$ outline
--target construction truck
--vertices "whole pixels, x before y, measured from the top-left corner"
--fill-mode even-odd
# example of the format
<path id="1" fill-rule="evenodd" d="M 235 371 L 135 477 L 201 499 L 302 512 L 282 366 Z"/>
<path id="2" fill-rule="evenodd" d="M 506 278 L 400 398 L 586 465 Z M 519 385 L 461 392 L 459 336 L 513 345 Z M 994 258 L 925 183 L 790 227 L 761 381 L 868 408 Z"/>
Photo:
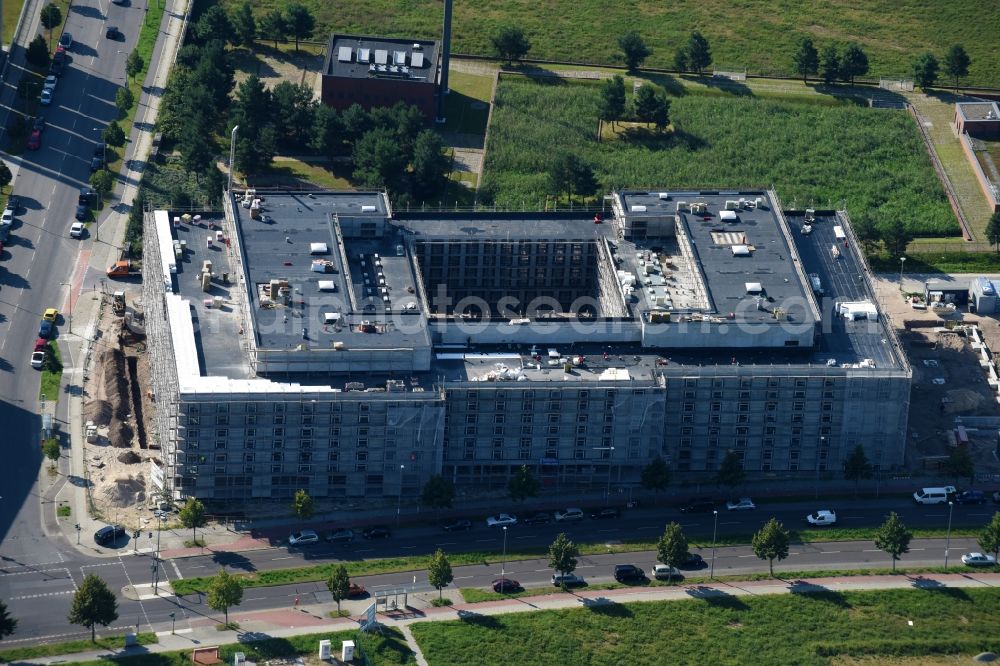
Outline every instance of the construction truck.
<path id="1" fill-rule="evenodd" d="M 126 308 L 125 303 L 125 293 L 122 291 L 116 291 L 113 295 L 113 311 L 116 316 L 124 316 Z"/>
<path id="2" fill-rule="evenodd" d="M 107 277 L 127 277 L 141 274 L 140 266 L 129 260 L 121 260 L 116 262 L 107 269 Z"/>

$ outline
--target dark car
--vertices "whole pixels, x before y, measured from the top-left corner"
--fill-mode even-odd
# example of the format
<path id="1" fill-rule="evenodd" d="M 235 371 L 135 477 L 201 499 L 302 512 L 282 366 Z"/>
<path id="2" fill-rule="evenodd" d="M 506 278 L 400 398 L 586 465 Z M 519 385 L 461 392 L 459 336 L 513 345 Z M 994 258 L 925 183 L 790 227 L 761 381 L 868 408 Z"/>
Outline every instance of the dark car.
<path id="1" fill-rule="evenodd" d="M 709 498 L 695 498 L 680 507 L 680 511 L 683 513 L 710 513 L 715 510 L 715 503 Z"/>
<path id="2" fill-rule="evenodd" d="M 80 204 L 76 206 L 75 218 L 79 221 L 85 221 L 88 215 L 89 211 L 89 207 L 84 204 Z"/>
<path id="3" fill-rule="evenodd" d="M 546 524 L 552 521 L 549 513 L 539 512 L 531 515 L 521 521 L 525 524 L 531 525 L 540 524 Z"/>
<path id="4" fill-rule="evenodd" d="M 956 494 L 954 501 L 959 504 L 983 504 L 987 502 L 987 496 L 983 491 L 975 490 L 970 490 Z"/>
<path id="5" fill-rule="evenodd" d="M 121 525 L 111 525 L 100 528 L 94 535 L 94 539 L 97 544 L 103 546 L 112 545 L 120 538 L 125 536 L 125 528 Z"/>
<path id="6" fill-rule="evenodd" d="M 44 116 L 40 115 L 34 119 L 32 126 L 32 130 L 42 132 L 45 128 L 46 124 Z"/>
<path id="7" fill-rule="evenodd" d="M 611 519 L 620 517 L 620 510 L 613 507 L 605 507 L 591 512 L 589 517 L 592 519 Z"/>
<path id="8" fill-rule="evenodd" d="M 472 529 L 472 521 L 465 519 L 460 519 L 443 525 L 443 529 L 448 532 L 457 531 L 467 531 Z"/>
<path id="9" fill-rule="evenodd" d="M 614 579 L 619 582 L 640 581 L 646 578 L 645 573 L 637 566 L 629 564 L 624 564 L 620 565 L 615 565 L 614 570 Z"/>
<path id="10" fill-rule="evenodd" d="M 63 73 L 65 65 L 65 56 L 57 60 L 54 58 L 50 65 L 49 73 L 57 77 L 61 77 Z"/>
<path id="11" fill-rule="evenodd" d="M 62 67 L 67 61 L 67 56 L 65 50 L 57 50 L 55 54 L 53 55 L 52 60 L 55 63 L 59 63 Z"/>
<path id="12" fill-rule="evenodd" d="M 73 40 L 71 33 L 64 31 L 60 37 L 58 45 L 64 49 L 68 50 L 72 48 Z"/>
<path id="13" fill-rule="evenodd" d="M 363 529 L 362 536 L 366 539 L 390 538 L 391 534 L 390 530 L 386 527 L 379 526 L 377 527 L 371 527 L 364 530 Z"/>
<path id="14" fill-rule="evenodd" d="M 689 553 L 688 558 L 676 566 L 681 569 L 699 569 L 707 565 L 701 555 L 694 553 Z"/>
<path id="15" fill-rule="evenodd" d="M 114 4 L 120 6 L 125 6 L 129 5 L 129 0 L 111 0 L 112 4 Z"/>
<path id="16" fill-rule="evenodd" d="M 106 38 L 113 40 L 118 40 L 123 38 L 122 34 L 116 26 L 108 26 L 106 29 Z"/>
<path id="17" fill-rule="evenodd" d="M 492 583 L 492 587 L 494 591 L 498 593 L 512 592 L 523 589 L 518 581 L 507 578 L 497 578 Z"/>
<path id="18" fill-rule="evenodd" d="M 103 168 L 104 164 L 102 157 L 96 156 L 92 158 L 90 165 L 90 171 L 95 172 Z"/>
<path id="19" fill-rule="evenodd" d="M 46 320 L 42 320 L 40 323 L 38 335 L 39 338 L 48 339 L 52 338 L 53 332 L 53 322 Z"/>
<path id="20" fill-rule="evenodd" d="M 80 190 L 78 200 L 78 204 L 85 205 L 90 205 L 94 196 L 95 192 L 88 187 L 82 187 Z"/>
<path id="21" fill-rule="evenodd" d="M 8 198 L 6 206 L 16 213 L 21 207 L 20 201 L 20 197 L 16 195 L 12 194 Z"/>

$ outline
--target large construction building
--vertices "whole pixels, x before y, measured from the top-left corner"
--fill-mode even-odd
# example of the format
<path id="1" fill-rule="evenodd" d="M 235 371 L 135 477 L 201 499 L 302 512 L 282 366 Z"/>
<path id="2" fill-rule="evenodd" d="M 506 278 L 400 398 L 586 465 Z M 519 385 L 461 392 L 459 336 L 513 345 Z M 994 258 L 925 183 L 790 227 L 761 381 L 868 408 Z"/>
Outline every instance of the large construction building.
<path id="1" fill-rule="evenodd" d="M 186 221 L 166 211 L 152 212 L 145 239 L 144 290 L 163 466 L 152 475 L 169 492 L 220 502 L 289 497 L 300 487 L 315 497 L 345 498 L 416 497 L 429 476 L 441 474 L 469 492 L 504 488 L 514 471 L 526 464 L 552 490 L 637 486 L 642 468 L 661 455 L 679 476 L 711 476 L 729 449 L 735 451 L 749 474 L 839 471 L 848 452 L 860 443 L 875 466 L 888 470 L 903 462 L 911 371 L 890 326 L 876 304 L 869 275 L 843 213 L 784 214 L 773 191 L 616 192 L 608 197 L 604 213 L 402 213 L 379 192 L 248 192 L 227 200 L 223 218 Z"/>

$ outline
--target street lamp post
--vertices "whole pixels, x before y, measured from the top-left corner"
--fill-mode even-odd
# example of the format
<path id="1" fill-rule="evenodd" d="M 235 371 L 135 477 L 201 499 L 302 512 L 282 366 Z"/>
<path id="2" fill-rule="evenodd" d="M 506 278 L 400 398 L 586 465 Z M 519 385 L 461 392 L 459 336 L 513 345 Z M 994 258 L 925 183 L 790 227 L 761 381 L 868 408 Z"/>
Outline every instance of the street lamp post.
<path id="1" fill-rule="evenodd" d="M 710 575 L 710 579 L 714 579 L 714 570 L 716 551 L 716 542 L 718 518 L 718 510 L 713 510 L 714 520 L 712 546 L 712 553 Z"/>
<path id="2" fill-rule="evenodd" d="M 907 257 L 900 257 L 900 274 L 899 287 L 901 292 L 904 291 L 903 286 L 903 277 L 904 265 Z"/>
<path id="3" fill-rule="evenodd" d="M 396 524 L 397 530 L 400 526 L 401 514 L 401 501 L 403 490 L 403 476 L 405 465 L 401 464 L 400 469 L 399 492 L 397 500 L 397 517 Z"/>
<path id="4" fill-rule="evenodd" d="M 505 525 L 502 527 L 503 531 L 503 542 L 501 570 L 501 578 L 505 577 L 505 564 L 507 541 L 507 534 L 508 526 Z"/>
<path id="5" fill-rule="evenodd" d="M 75 523 L 75 528 L 77 535 L 77 545 L 80 545 L 80 537 L 82 529 L 81 525 L 78 522 L 76 525 Z"/>
<path id="6" fill-rule="evenodd" d="M 74 306 L 72 288 L 72 283 L 68 283 L 62 282 L 61 285 L 66 286 L 70 288 L 69 299 L 69 309 L 67 313 L 68 330 L 69 334 L 72 334 L 72 314 Z"/>
<path id="7" fill-rule="evenodd" d="M 239 125 L 235 125 L 232 130 L 231 135 L 230 155 L 229 162 L 228 192 L 231 193 L 232 189 L 233 174 L 234 168 L 235 142 Z"/>
<path id="8" fill-rule="evenodd" d="M 153 583 L 154 591 L 154 595 L 158 595 L 158 564 L 160 560 L 160 539 L 162 515 L 162 512 L 157 512 L 157 539 L 153 567 L 153 571 L 154 579 Z"/>
<path id="9" fill-rule="evenodd" d="M 947 534 L 946 546 L 945 553 L 945 563 L 944 565 L 947 569 L 949 560 L 950 538 L 951 525 L 952 521 L 953 501 L 949 501 L 949 512 Z"/>
<path id="10" fill-rule="evenodd" d="M 172 626 L 171 635 L 175 634 L 175 628 L 176 620 L 175 613 L 173 612 L 169 614 L 169 616 L 172 621 Z"/>

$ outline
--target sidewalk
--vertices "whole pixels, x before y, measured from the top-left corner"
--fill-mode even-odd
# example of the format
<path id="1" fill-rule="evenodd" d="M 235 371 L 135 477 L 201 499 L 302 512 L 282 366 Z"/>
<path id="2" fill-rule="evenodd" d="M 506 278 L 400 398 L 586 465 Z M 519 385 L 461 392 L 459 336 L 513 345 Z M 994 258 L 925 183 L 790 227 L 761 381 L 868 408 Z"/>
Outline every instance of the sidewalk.
<path id="1" fill-rule="evenodd" d="M 671 601 L 730 596 L 752 596 L 830 591 L 835 592 L 900 589 L 980 588 L 1000 586 L 1000 573 L 947 574 L 866 576 L 722 583 L 660 587 L 564 592 L 467 604 L 460 603 L 448 608 L 431 607 L 427 599 L 437 597 L 436 592 L 415 595 L 413 603 L 394 617 L 380 613 L 378 619 L 381 624 L 402 629 L 416 622 L 457 620 L 477 616 L 494 616 L 507 614 L 637 602 Z M 280 610 L 241 613 L 238 609 L 230 611 L 230 619 L 241 624 L 241 630 L 220 632 L 215 629 L 221 618 L 206 617 L 193 623 L 186 633 L 171 634 L 169 627 L 157 633 L 160 640 L 158 644 L 116 651 L 102 650 L 71 655 L 72 662 L 121 655 L 185 650 L 207 646 L 237 643 L 242 634 L 278 638 L 310 633 L 324 633 L 357 630 L 360 617 L 329 620 L 327 614 L 337 608 L 333 602 Z M 67 655 L 30 660 L 22 663 L 50 664 L 68 661 Z M 411 650 L 419 653 L 419 647 L 407 636 Z M 458 590 L 451 589 L 451 593 L 458 597 Z"/>

